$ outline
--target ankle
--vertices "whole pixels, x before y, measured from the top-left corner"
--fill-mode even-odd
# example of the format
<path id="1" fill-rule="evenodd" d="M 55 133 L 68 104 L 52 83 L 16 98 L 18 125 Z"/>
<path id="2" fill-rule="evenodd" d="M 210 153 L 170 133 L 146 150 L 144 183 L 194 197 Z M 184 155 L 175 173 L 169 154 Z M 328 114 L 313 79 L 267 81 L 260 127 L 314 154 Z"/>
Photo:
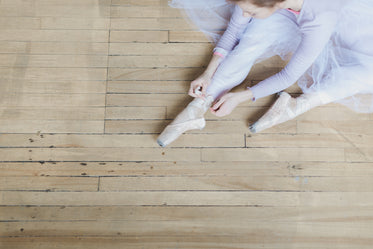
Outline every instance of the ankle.
<path id="1" fill-rule="evenodd" d="M 201 98 L 196 98 L 192 101 L 189 103 L 188 107 L 191 106 L 189 107 L 199 108 L 205 112 L 210 108 L 214 100 L 212 96 L 208 96 L 203 99 Z"/>

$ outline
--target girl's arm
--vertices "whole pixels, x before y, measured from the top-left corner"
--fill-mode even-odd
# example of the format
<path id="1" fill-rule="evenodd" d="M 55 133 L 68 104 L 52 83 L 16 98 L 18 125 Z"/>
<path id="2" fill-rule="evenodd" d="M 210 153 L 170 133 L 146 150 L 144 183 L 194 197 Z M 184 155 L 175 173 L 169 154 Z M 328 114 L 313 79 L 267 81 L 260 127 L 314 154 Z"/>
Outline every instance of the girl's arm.
<path id="1" fill-rule="evenodd" d="M 242 9 L 237 5 L 235 5 L 234 10 L 227 28 L 216 46 L 213 51 L 214 52 L 211 60 L 205 72 L 208 75 L 212 77 L 218 67 L 223 60 L 225 56 L 229 54 L 238 43 L 241 35 L 249 22 L 251 21 L 251 18 L 244 17 Z"/>
<path id="2" fill-rule="evenodd" d="M 255 100 L 281 91 L 292 85 L 307 71 L 317 58 L 328 43 L 337 23 L 337 17 L 336 13 L 330 12 L 324 12 L 312 20 L 306 22 L 301 26 L 302 38 L 301 43 L 286 67 L 280 72 L 252 87 L 251 87 Z"/>
<path id="3" fill-rule="evenodd" d="M 220 55 L 214 53 L 210 62 L 208 66 L 202 75 L 201 74 L 198 78 L 191 82 L 190 88 L 188 94 L 193 97 L 205 97 L 206 95 L 206 91 L 208 86 L 211 82 L 211 80 L 217 69 L 223 59 Z"/>
<path id="4" fill-rule="evenodd" d="M 212 78 L 220 64 L 224 59 L 224 58 L 237 44 L 240 38 L 240 36 L 251 19 L 244 17 L 241 8 L 236 5 L 235 4 L 235 8 L 226 31 L 224 33 L 217 45 L 214 49 L 213 55 L 204 73 L 191 83 L 189 91 L 189 95 L 193 97 L 201 97 L 205 96 L 207 87 L 210 83 Z"/>
<path id="5" fill-rule="evenodd" d="M 221 97 L 219 101 L 213 105 L 211 109 L 212 113 L 220 117 L 230 114 L 238 104 L 244 101 L 261 98 L 283 90 L 291 85 L 302 76 L 317 58 L 322 51 L 329 40 L 336 24 L 337 19 L 334 13 L 324 13 L 312 22 L 308 22 L 302 26 L 302 41 L 300 45 L 287 66 L 279 73 L 242 92 L 236 93 L 229 93 Z"/>
<path id="6" fill-rule="evenodd" d="M 235 5 L 234 10 L 227 28 L 214 49 L 214 52 L 216 52 L 222 56 L 223 57 L 224 57 L 229 54 L 238 43 L 241 35 L 245 29 L 247 25 L 247 24 L 251 22 L 252 18 L 248 18 L 243 16 L 243 12 L 241 8 L 237 5 Z"/>

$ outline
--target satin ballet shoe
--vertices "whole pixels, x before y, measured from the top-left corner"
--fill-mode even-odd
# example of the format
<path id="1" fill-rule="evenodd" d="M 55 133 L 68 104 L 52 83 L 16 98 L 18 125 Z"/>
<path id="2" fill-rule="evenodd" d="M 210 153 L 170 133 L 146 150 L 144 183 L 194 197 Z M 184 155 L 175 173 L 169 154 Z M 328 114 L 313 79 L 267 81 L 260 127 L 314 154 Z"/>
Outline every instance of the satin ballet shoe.
<path id="1" fill-rule="evenodd" d="M 162 147 L 165 147 L 177 139 L 181 135 L 185 132 L 189 130 L 202 129 L 204 128 L 206 123 L 204 117 L 205 113 L 211 105 L 213 101 L 212 96 L 207 96 L 205 99 L 195 98 L 175 119 L 172 123 L 167 126 L 157 139 L 157 143 Z"/>
<path id="2" fill-rule="evenodd" d="M 257 133 L 269 128 L 275 125 L 280 123 L 279 121 L 282 116 L 284 116 L 284 113 L 287 113 L 287 106 L 290 100 L 291 100 L 291 96 L 287 93 L 285 92 L 281 92 L 277 94 L 279 96 L 275 103 L 272 106 L 258 121 L 254 123 L 249 126 L 249 130 L 253 133 Z"/>
<path id="3" fill-rule="evenodd" d="M 205 126 L 206 123 L 204 118 L 202 118 L 198 119 L 192 120 L 177 124 L 172 125 L 172 124 L 168 125 L 160 135 L 157 140 L 157 142 L 161 147 L 165 147 L 174 141 L 181 135 L 185 132 L 189 130 L 199 129 L 202 130 Z"/>
<path id="4" fill-rule="evenodd" d="M 302 95 L 296 98 L 292 98 L 287 92 L 282 92 L 278 94 L 279 97 L 271 108 L 267 112 L 263 117 L 253 124 L 248 127 L 252 133 L 256 133 L 262 131 L 271 127 L 275 125 L 283 123 L 296 117 L 302 114 L 315 107 L 326 104 L 331 102 L 332 100 L 329 95 L 323 92 L 313 92 Z"/>

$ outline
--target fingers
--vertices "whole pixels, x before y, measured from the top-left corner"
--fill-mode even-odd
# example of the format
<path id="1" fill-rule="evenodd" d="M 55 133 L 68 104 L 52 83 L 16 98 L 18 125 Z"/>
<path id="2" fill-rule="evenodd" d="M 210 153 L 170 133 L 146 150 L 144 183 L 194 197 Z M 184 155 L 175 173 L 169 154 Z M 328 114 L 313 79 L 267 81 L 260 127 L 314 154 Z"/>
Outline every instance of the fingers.
<path id="1" fill-rule="evenodd" d="M 210 109 L 212 113 L 213 114 L 218 117 L 223 117 L 229 115 L 234 108 L 236 106 L 232 106 L 231 97 L 231 95 L 229 94 L 225 94 L 227 95 L 222 96 Z"/>
<path id="2" fill-rule="evenodd" d="M 225 101 L 223 98 L 219 99 L 211 108 L 211 109 L 213 113 L 217 113 L 217 112 L 221 106 Z"/>
<path id="3" fill-rule="evenodd" d="M 191 86 L 188 93 L 191 96 L 197 98 L 204 98 L 206 96 L 205 93 L 206 92 L 204 87 L 199 85 L 191 85 Z"/>
<path id="4" fill-rule="evenodd" d="M 193 86 L 191 86 L 188 93 L 191 97 L 197 97 L 195 93 L 194 94 L 194 90 Z"/>
<path id="5" fill-rule="evenodd" d="M 190 87 L 189 92 L 188 94 L 193 97 L 198 97 L 198 96 L 196 91 L 199 87 L 200 86 L 192 83 Z"/>
<path id="6" fill-rule="evenodd" d="M 195 89 L 194 93 L 198 96 L 200 97 L 204 95 L 202 91 L 202 89 L 203 88 L 199 87 Z"/>
<path id="7" fill-rule="evenodd" d="M 203 86 L 201 88 L 201 94 L 202 96 L 206 96 L 206 91 L 207 87 Z"/>

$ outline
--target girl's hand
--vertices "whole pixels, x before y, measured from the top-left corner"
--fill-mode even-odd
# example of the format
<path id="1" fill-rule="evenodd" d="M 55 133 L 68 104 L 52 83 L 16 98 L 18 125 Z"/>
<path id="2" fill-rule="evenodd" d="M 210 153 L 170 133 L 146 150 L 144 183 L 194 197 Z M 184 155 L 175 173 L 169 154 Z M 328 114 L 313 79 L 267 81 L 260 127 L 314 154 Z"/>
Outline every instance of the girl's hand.
<path id="1" fill-rule="evenodd" d="M 206 92 L 207 88 L 211 82 L 211 76 L 208 74 L 204 73 L 195 80 L 191 82 L 191 85 L 188 94 L 193 97 L 203 98 L 206 96 Z"/>
<path id="2" fill-rule="evenodd" d="M 219 117 L 223 117 L 228 115 L 241 103 L 245 101 L 250 99 L 253 93 L 249 90 L 246 91 L 234 93 L 228 93 L 222 96 L 210 109 L 212 113 L 213 114 Z"/>

